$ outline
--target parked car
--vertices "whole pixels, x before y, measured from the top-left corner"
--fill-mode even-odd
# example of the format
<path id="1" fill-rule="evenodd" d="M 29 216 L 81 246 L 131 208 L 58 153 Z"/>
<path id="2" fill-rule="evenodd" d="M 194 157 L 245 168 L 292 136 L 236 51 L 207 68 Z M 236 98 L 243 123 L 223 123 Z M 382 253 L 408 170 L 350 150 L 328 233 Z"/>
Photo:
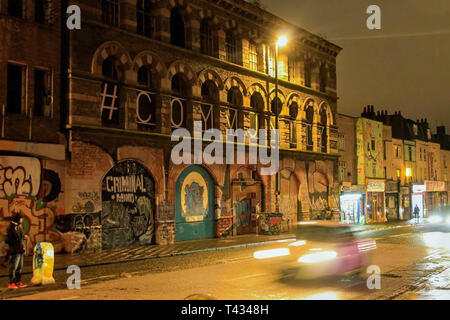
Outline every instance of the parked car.
<path id="1" fill-rule="evenodd" d="M 280 267 L 282 272 L 286 272 L 293 273 L 297 279 L 315 279 L 330 276 L 354 274 L 361 272 L 369 263 L 371 254 L 376 248 L 376 242 L 371 239 L 357 239 L 355 236 L 355 229 L 352 225 L 330 222 L 313 222 L 309 223 L 300 223 L 296 231 L 296 239 L 288 242 L 282 242 L 277 246 L 272 249 L 264 250 L 254 252 L 254 259 L 267 260 L 267 263 L 273 263 Z"/>

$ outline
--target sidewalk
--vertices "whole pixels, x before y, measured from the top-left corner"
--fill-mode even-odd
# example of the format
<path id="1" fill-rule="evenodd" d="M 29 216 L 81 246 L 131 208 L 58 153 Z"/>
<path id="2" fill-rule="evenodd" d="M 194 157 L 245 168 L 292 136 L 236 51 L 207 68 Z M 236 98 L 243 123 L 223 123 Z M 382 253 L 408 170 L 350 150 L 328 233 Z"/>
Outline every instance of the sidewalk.
<path id="1" fill-rule="evenodd" d="M 55 257 L 55 270 L 64 270 L 71 265 L 76 265 L 82 267 L 113 264 L 117 263 L 128 262 L 166 257 L 198 253 L 249 247 L 264 245 L 281 240 L 291 239 L 296 238 L 294 234 L 295 230 L 291 230 L 291 232 L 274 236 L 250 234 L 221 239 L 207 239 L 178 242 L 174 244 L 161 246 L 157 245 L 113 249 L 77 254 L 57 254 Z M 392 223 L 358 226 L 356 232 L 370 232 L 411 226 L 410 222 L 392 222 Z M 32 256 L 28 256 L 24 258 L 24 263 L 23 274 L 32 274 Z M 8 268 L 0 266 L 0 278 L 8 277 Z M 0 258 L 0 262 L 3 262 L 3 258 Z"/>

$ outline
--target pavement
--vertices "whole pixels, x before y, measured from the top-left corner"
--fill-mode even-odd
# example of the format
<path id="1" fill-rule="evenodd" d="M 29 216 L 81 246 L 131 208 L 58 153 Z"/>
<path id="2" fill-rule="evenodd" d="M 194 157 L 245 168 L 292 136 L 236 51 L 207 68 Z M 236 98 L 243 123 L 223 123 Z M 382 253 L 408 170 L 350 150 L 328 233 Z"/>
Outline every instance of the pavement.
<path id="1" fill-rule="evenodd" d="M 166 245 L 157 245 L 133 247 L 121 248 L 104 250 L 97 252 L 88 252 L 77 254 L 56 254 L 54 270 L 66 270 L 69 266 L 74 265 L 81 267 L 99 266 L 152 259 L 179 256 L 204 252 L 213 252 L 217 251 L 261 246 L 282 240 L 295 238 L 293 228 L 290 232 L 278 235 L 264 235 L 250 234 L 218 239 L 206 239 L 187 241 Z M 357 226 L 357 231 L 362 233 L 393 229 L 403 228 L 413 226 L 410 222 L 403 221 L 401 222 L 392 222 L 381 224 L 377 224 Z M 32 256 L 25 256 L 24 261 L 23 275 L 32 274 Z M 0 279 L 8 277 L 8 267 L 0 265 Z"/>

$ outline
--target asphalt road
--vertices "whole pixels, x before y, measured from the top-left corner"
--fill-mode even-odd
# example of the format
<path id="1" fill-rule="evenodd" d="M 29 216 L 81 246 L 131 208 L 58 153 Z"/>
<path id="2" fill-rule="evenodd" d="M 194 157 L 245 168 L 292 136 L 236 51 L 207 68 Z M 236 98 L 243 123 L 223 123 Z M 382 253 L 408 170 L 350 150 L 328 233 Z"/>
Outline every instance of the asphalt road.
<path id="1" fill-rule="evenodd" d="M 104 299 L 161 300 L 180 300 L 194 294 L 208 295 L 216 299 L 237 300 L 254 300 L 277 299 L 295 300 L 310 299 L 450 299 L 450 233 L 409 227 L 393 230 L 364 233 L 364 237 L 370 237 L 377 240 L 377 248 L 370 263 L 381 268 L 381 289 L 371 290 L 367 288 L 367 279 L 368 275 L 364 273 L 356 277 L 337 277 L 315 281 L 300 281 L 279 272 L 281 266 L 276 263 L 267 264 L 264 260 L 253 259 L 253 253 L 257 250 L 273 248 L 274 244 L 255 248 L 237 249 L 206 253 L 95 267 L 89 267 L 81 269 L 82 285 L 81 290 L 67 290 L 66 285 L 67 274 L 58 271 L 55 275 L 58 284 L 43 288 L 29 288 L 12 292 L 8 291 L 1 292 L 2 298 L 41 300 L 100 300 Z"/>

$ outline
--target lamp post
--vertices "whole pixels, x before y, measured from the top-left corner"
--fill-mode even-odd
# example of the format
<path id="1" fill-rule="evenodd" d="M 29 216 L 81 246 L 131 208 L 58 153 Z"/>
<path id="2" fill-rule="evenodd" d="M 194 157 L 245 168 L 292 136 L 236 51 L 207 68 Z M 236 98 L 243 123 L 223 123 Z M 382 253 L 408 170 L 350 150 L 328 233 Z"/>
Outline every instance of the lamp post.
<path id="1" fill-rule="evenodd" d="M 278 110 L 280 106 L 278 102 L 278 59 L 279 47 L 283 47 L 287 45 L 288 41 L 287 36 L 280 36 L 277 41 L 275 45 L 275 128 L 278 134 L 278 139 L 280 139 L 279 130 L 279 114 L 282 110 Z M 276 175 L 276 179 L 275 202 L 275 209 L 276 213 L 279 213 L 280 209 L 279 205 L 281 200 L 279 199 L 280 193 L 280 174 L 278 169 Z"/>

